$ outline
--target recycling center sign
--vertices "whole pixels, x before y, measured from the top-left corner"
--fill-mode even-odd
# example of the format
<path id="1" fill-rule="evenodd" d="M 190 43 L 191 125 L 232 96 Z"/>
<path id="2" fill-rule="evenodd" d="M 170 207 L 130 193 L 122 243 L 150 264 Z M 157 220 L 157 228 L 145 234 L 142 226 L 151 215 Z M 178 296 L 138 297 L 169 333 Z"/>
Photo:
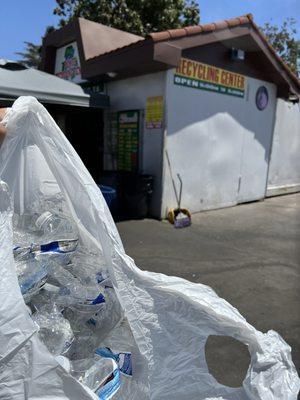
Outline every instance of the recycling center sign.
<path id="1" fill-rule="evenodd" d="M 246 80 L 245 76 L 212 66 L 188 59 L 182 58 L 179 67 L 176 68 L 174 76 L 174 84 L 185 86 L 202 90 L 212 91 L 218 93 L 235 96 L 243 98 L 245 94 L 245 86 Z"/>

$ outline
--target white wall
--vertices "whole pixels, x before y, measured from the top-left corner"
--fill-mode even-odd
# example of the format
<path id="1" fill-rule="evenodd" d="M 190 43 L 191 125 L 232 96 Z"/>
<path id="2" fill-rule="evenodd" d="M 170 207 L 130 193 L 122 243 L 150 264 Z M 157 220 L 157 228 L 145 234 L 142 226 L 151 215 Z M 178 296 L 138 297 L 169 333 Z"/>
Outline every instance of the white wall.
<path id="1" fill-rule="evenodd" d="M 186 207 L 192 212 L 234 205 L 241 201 L 247 201 L 265 197 L 267 174 L 275 112 L 276 96 L 276 89 L 275 85 L 247 77 L 247 92 L 244 99 L 177 85 L 173 84 L 173 71 L 169 70 L 167 76 L 167 88 L 166 92 L 167 112 L 166 127 L 167 131 L 166 144 L 174 176 L 177 182 L 176 174 L 180 172 L 183 182 L 183 188 L 182 207 Z M 164 172 L 163 199 L 162 214 L 166 215 L 168 209 L 177 206 L 171 182 L 169 167 L 165 161 Z M 267 86 L 270 99 L 268 108 L 260 112 L 255 105 L 256 89 L 261 85 Z M 247 188 L 255 188 L 251 194 Z"/>
<path id="2" fill-rule="evenodd" d="M 300 190 L 300 104 L 298 103 L 293 105 L 292 103 L 279 99 L 277 104 L 276 119 L 270 165 L 268 183 L 268 195 L 271 195 Z"/>
<path id="3" fill-rule="evenodd" d="M 113 82 L 107 84 L 108 95 L 110 96 L 111 110 L 126 110 L 135 109 L 146 110 L 146 97 L 155 96 L 165 96 L 166 72 L 158 72 L 151 74 L 145 75 Z M 163 129 L 145 129 L 145 123 L 141 139 L 142 148 L 141 161 L 142 172 L 146 174 L 150 174 L 154 176 L 154 191 L 151 204 L 150 211 L 153 216 L 160 218 L 161 203 L 162 195 L 162 175 L 163 163 L 162 161 L 164 132 Z"/>

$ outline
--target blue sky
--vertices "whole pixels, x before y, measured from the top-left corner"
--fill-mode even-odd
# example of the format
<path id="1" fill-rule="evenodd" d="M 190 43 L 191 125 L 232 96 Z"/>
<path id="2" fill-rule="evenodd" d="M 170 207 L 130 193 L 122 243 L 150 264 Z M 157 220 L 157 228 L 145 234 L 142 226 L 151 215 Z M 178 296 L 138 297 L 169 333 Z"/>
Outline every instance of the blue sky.
<path id="1" fill-rule="evenodd" d="M 29 41 L 38 43 L 45 30 L 46 25 L 57 25 L 58 18 L 53 15 L 52 11 L 55 6 L 55 0 L 2 0 L 0 10 L 1 19 L 0 28 L 0 33 L 2 40 L 0 48 L 0 58 L 17 59 L 16 51 L 22 51 L 24 48 L 23 41 Z M 250 12 L 254 14 L 255 21 L 259 24 L 272 20 L 276 23 L 281 23 L 284 18 L 292 16 L 298 20 L 298 36 L 300 39 L 300 0 L 200 0 L 201 14 L 201 22 L 203 23 L 215 21 L 245 14 Z"/>

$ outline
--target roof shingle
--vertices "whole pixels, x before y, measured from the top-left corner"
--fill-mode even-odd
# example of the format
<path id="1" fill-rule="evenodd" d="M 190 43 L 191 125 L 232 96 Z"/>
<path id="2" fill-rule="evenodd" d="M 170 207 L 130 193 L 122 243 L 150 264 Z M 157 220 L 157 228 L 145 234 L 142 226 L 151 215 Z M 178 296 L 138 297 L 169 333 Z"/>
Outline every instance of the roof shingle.
<path id="1" fill-rule="evenodd" d="M 175 39 L 187 36 L 190 36 L 198 34 L 202 32 L 210 32 L 223 29 L 227 29 L 233 27 L 251 23 L 253 22 L 253 18 L 252 14 L 247 14 L 247 15 L 217 22 L 202 25 L 190 26 L 182 28 L 176 29 L 172 29 L 160 32 L 156 32 L 150 33 L 147 37 L 151 39 L 156 42 L 172 39 Z"/>

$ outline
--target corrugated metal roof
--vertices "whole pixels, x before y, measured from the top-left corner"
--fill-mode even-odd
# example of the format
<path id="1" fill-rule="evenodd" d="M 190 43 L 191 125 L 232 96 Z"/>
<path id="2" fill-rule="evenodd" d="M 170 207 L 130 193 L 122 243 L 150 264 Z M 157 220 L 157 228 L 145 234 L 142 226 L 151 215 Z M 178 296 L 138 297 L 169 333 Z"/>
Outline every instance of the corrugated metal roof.
<path id="1" fill-rule="evenodd" d="M 0 67 L 0 96 L 18 97 L 22 95 L 31 95 L 44 102 L 69 105 L 88 107 L 90 103 L 90 95 L 84 93 L 83 89 L 78 85 L 59 78 L 53 75 L 31 68 L 27 68 L 15 62 L 10 62 L 5 60 L 1 60 Z"/>

